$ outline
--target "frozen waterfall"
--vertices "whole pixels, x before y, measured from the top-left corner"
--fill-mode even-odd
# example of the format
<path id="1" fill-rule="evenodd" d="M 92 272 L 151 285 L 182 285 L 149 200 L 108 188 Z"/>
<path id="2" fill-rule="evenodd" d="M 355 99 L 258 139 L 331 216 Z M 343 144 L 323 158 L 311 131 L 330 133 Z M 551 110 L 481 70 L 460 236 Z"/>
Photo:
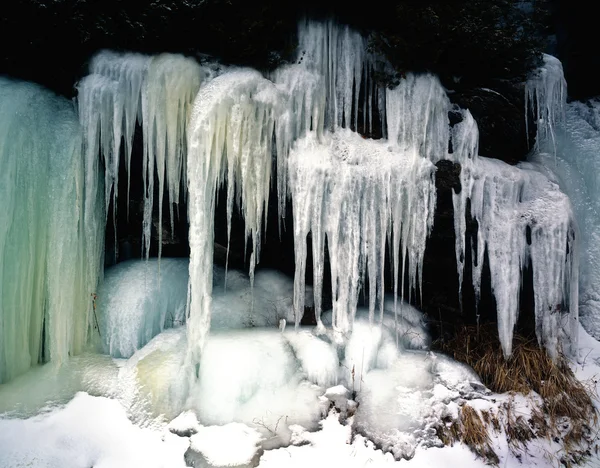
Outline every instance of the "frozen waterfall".
<path id="1" fill-rule="evenodd" d="M 0 365 L 0 383 L 6 382 L 34 365 L 51 360 L 59 364 L 84 349 L 93 331 L 92 296 L 96 289 L 102 261 L 103 205 L 98 195 L 102 185 L 97 168 L 96 159 L 83 158 L 81 129 L 72 103 L 35 85 L 0 78 L 0 206 Z"/>
<path id="2" fill-rule="evenodd" d="M 158 225 L 158 257 L 162 253 L 163 197 L 167 197 L 171 230 L 178 204 L 185 203 L 189 224 L 190 261 L 184 313 L 178 283 L 177 322 L 186 322 L 188 333 L 188 363 L 199 364 L 212 313 L 214 221 L 217 190 L 225 189 L 228 237 L 236 208 L 244 218 L 250 291 L 260 259 L 272 186 L 276 187 L 280 220 L 289 201 L 293 210 L 295 272 L 292 315 L 299 327 L 307 300 L 314 305 L 318 332 L 327 331 L 321 318 L 326 270 L 331 270 L 332 325 L 338 339 L 348 339 L 363 292 L 372 323 L 383 320 L 386 290 L 394 291 L 395 311 L 407 288 L 409 301 L 419 302 L 426 240 L 432 229 L 436 205 L 435 164 L 444 159 L 461 164 L 460 187 L 453 195 L 459 286 L 463 286 L 467 248 L 472 250 L 473 287 L 479 298 L 484 258 L 489 260 L 502 346 L 508 357 L 518 313 L 522 271 L 532 265 L 537 338 L 552 352 L 576 340 L 579 240 L 569 199 L 559 190 L 559 183 L 575 199 L 578 217 L 592 220 L 594 180 L 586 180 L 586 194 L 573 193 L 575 182 L 556 179 L 544 154 L 554 153 L 558 172 L 569 164 L 567 147 L 587 155 L 595 130 L 582 130 L 593 123 L 596 106 L 571 105 L 567 114 L 567 137 L 562 137 L 566 90 L 560 62 L 546 55 L 544 67 L 528 81 L 526 116 L 535 117 L 538 133 L 534 148 L 546 167 L 536 162 L 511 166 L 478 155 L 478 126 L 469 111 L 452 105 L 437 76 L 407 73 L 393 89 L 385 89 L 373 79 L 380 63 L 369 53 L 366 38 L 347 27 L 330 22 L 302 21 L 299 26 L 299 45 L 295 61 L 265 76 L 255 70 L 199 64 L 192 58 L 167 53 L 154 57 L 130 53 L 101 52 L 92 59 L 90 73 L 78 83 L 77 109 L 35 86 L 3 80 L 0 87 L 3 110 L 0 125 L 3 206 L 0 251 L 6 257 L 0 279 L 1 296 L 0 333 L 0 381 L 9 379 L 36 363 L 48 359 L 59 362 L 90 343 L 89 330 L 97 325 L 93 300 L 102 266 L 104 228 L 110 205 L 115 222 L 120 172 L 130 178 L 136 128 L 141 137 L 143 198 L 142 256 L 148 259 L 153 225 Z M 108 334 L 102 338 L 112 355 L 128 356 L 166 327 L 163 308 L 143 307 L 124 318 L 114 311 L 99 314 Z M 593 268 L 585 264 L 585 304 L 595 304 Z M 273 317 L 259 317 L 251 301 L 246 323 L 272 323 Z M 476 238 L 467 239 L 467 216 L 478 222 Z M 594 252 L 592 228 L 582 237 L 589 252 Z M 159 273 L 144 286 L 162 288 Z M 592 174 L 593 161 L 590 156 L 580 169 Z M 382 139 L 365 138 L 378 125 Z M 463 119 L 451 127 L 449 111 Z M 312 274 L 313 290 L 305 285 L 306 274 Z M 312 255 L 313 272 L 305 271 Z M 392 275 L 385 276 L 388 258 Z M 278 311 L 281 320 L 292 316 Z"/>

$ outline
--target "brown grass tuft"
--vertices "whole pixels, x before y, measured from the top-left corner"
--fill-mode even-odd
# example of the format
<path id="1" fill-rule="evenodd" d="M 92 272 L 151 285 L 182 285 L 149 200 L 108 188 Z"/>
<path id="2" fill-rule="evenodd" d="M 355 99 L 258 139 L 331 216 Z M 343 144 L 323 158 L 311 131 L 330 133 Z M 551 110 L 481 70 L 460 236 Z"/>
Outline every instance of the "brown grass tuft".
<path id="1" fill-rule="evenodd" d="M 560 355 L 554 361 L 537 343 L 536 339 L 515 335 L 513 342 L 513 355 L 508 359 L 504 359 L 495 323 L 480 327 L 463 327 L 451 341 L 433 344 L 456 360 L 466 363 L 472 367 L 488 388 L 497 393 L 516 392 L 526 395 L 533 391 L 542 396 L 542 406 L 534 410 L 529 420 L 511 413 L 511 404 L 501 409 L 505 421 L 504 428 L 510 446 L 515 450 L 519 447 L 525 447 L 527 442 L 537 437 L 560 439 L 566 452 L 573 455 L 572 460 L 576 461 L 578 453 L 585 452 L 590 445 L 592 427 L 598 423 L 598 415 L 592 400 L 592 390 L 576 378 L 564 357 Z M 467 443 L 476 453 L 481 454 L 482 441 L 479 429 L 469 426 L 473 421 L 472 409 L 464 405 L 461 414 L 461 423 L 463 430 L 453 429 L 457 437 L 452 438 Z M 496 414 L 483 412 L 479 420 L 483 426 L 491 427 L 498 432 L 501 428 Z"/>

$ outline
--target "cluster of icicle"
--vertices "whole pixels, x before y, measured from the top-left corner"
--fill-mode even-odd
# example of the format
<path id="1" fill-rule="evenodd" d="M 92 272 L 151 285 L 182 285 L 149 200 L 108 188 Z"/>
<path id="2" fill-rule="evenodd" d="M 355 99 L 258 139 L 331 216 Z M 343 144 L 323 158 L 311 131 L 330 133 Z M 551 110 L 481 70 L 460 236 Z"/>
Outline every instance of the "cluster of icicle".
<path id="1" fill-rule="evenodd" d="M 0 78 L 0 206 L 0 360 L 0 384 L 24 372 L 32 366 L 45 361 L 63 362 L 71 355 L 81 352 L 89 339 L 89 333 L 94 324 L 91 295 L 95 292 L 102 263 L 104 220 L 102 199 L 97 195 L 100 184 L 97 157 L 83 159 L 81 131 L 73 104 L 36 85 Z"/>
<path id="2" fill-rule="evenodd" d="M 120 158 L 124 157 L 128 179 L 127 198 L 129 202 L 129 179 L 133 143 L 136 125 L 141 125 L 143 137 L 143 162 L 144 208 L 142 238 L 145 257 L 149 256 L 154 205 L 155 177 L 158 181 L 158 225 L 162 226 L 163 195 L 167 192 L 169 202 L 171 227 L 173 231 L 174 207 L 180 202 L 180 187 L 185 186 L 186 146 L 186 126 L 192 103 L 202 83 L 211 73 L 209 69 L 202 67 L 194 60 L 179 55 L 167 54 L 151 57 L 138 54 L 118 54 L 106 51 L 95 56 L 90 65 L 90 74 L 79 82 L 77 87 L 80 120 L 84 129 L 84 140 L 86 157 L 91 158 L 101 154 L 104 159 L 105 181 L 105 205 L 109 206 L 112 194 L 113 218 L 116 214 Z M 159 259 L 162 243 L 162 227 L 158 228 Z"/>
<path id="3" fill-rule="evenodd" d="M 451 137 L 453 151 L 448 157 L 461 164 L 461 191 L 453 195 L 455 214 L 456 250 L 459 279 L 462 285 L 465 256 L 467 207 L 470 201 L 470 215 L 478 224 L 477 236 L 472 241 L 472 278 L 476 299 L 480 297 L 483 266 L 486 254 L 489 262 L 492 291 L 496 300 L 499 337 L 506 357 L 511 355 L 513 332 L 518 318 L 523 270 L 531 266 L 533 277 L 535 321 L 538 340 L 553 356 L 559 349 L 568 352 L 577 347 L 578 295 L 578 243 L 575 238 L 575 223 L 571 204 L 567 196 L 561 191 L 552 174 L 537 164 L 523 163 L 513 167 L 496 160 L 477 157 L 477 128 L 470 115 L 463 115 L 463 121 L 452 128 Z M 527 116 L 530 111 L 536 116 L 538 131 L 535 148 L 555 148 L 556 130 L 563 117 L 566 94 L 565 83 L 560 62 L 553 57 L 545 56 L 546 66 L 535 74 L 526 86 Z"/>
<path id="4" fill-rule="evenodd" d="M 294 295 L 295 322 L 299 324 L 304 311 L 308 236 L 312 241 L 314 300 L 319 330 L 326 247 L 331 264 L 334 329 L 343 335 L 351 331 L 360 289 L 368 284 L 370 318 L 383 311 L 385 251 L 392 258 L 395 296 L 402 296 L 405 279 L 412 294 L 419 291 L 426 240 L 432 228 L 436 197 L 434 163 L 445 158 L 461 164 L 461 191 L 454 194 L 457 266 L 461 286 L 465 261 L 467 208 L 480 225 L 473 249 L 473 283 L 479 296 L 484 255 L 487 251 L 497 305 L 501 340 L 505 355 L 510 355 L 523 269 L 532 261 L 539 339 L 555 350 L 559 334 L 570 336 L 563 323 L 565 317 L 575 318 L 573 287 L 576 283 L 575 244 L 569 203 L 553 182 L 529 164 L 517 168 L 478 158 L 478 129 L 470 112 L 453 108 L 437 77 L 407 74 L 395 89 L 382 89 L 373 83 L 375 61 L 368 55 L 365 38 L 341 25 L 308 21 L 300 24 L 297 62 L 278 69 L 266 78 L 254 70 L 230 69 L 217 76 L 184 57 L 164 55 L 153 59 L 136 55 L 100 54 L 92 64 L 92 74 L 79 84 L 80 117 L 85 129 L 86 154 L 104 154 L 106 173 L 106 205 L 116 194 L 119 155 L 122 150 L 129 166 L 135 121 L 141 123 L 144 141 L 144 237 L 148 256 L 155 172 L 159 183 L 159 219 L 165 185 L 171 205 L 177 203 L 182 182 L 188 186 L 188 213 L 190 225 L 189 360 L 197 364 L 210 325 L 214 223 L 216 192 L 226 181 L 228 231 L 235 203 L 246 220 L 246 237 L 251 246 L 250 278 L 258 262 L 269 197 L 273 155 L 276 159 L 279 215 L 284 217 L 289 196 L 293 206 L 296 269 Z M 527 85 L 540 121 L 554 124 L 558 118 L 554 107 L 562 92 L 550 71 Z M 385 139 L 376 141 L 360 137 L 356 129 L 372 130 L 377 114 Z M 463 121 L 450 128 L 448 111 L 461 113 Z M 538 124 L 541 139 L 554 131 Z"/>

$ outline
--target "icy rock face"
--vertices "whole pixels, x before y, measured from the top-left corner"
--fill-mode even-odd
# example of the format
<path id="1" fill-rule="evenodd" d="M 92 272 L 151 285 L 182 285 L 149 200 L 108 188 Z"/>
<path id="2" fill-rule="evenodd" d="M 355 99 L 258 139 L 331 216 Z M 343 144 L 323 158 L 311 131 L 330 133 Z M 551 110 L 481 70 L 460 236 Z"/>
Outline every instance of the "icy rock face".
<path id="1" fill-rule="evenodd" d="M 104 281 L 98 291 L 96 302 L 98 306 L 98 317 L 101 323 L 102 336 L 105 350 L 113 357 L 128 358 L 164 329 L 184 325 L 187 296 L 189 263 L 187 259 L 172 259 L 164 258 L 161 262 L 160 273 L 155 259 L 146 261 L 134 260 L 123 262 L 106 270 Z"/>
<path id="2" fill-rule="evenodd" d="M 180 202 L 180 186 L 185 186 L 186 148 L 186 126 L 193 100 L 202 82 L 213 75 L 207 67 L 201 67 L 193 60 L 180 55 L 164 54 L 154 57 L 137 54 L 119 54 L 107 51 L 94 56 L 90 66 L 90 74 L 77 83 L 80 120 L 85 131 L 84 139 L 87 158 L 96 158 L 100 152 L 104 160 L 105 178 L 105 203 L 108 207 L 112 195 L 115 208 L 117 206 L 119 165 L 123 152 L 129 178 L 134 132 L 137 124 L 142 127 L 144 144 L 143 167 L 144 198 L 143 241 L 144 254 L 148 257 L 150 245 L 155 177 L 158 181 L 158 199 L 159 225 L 162 225 L 163 195 L 167 193 L 169 201 L 171 227 L 173 228 L 174 205 Z M 162 229 L 159 229 L 159 257 L 162 244 Z"/>
<path id="3" fill-rule="evenodd" d="M 68 357 L 82 351 L 92 327 L 92 293 L 96 291 L 102 256 L 101 245 L 104 217 L 102 200 L 97 195 L 100 181 L 97 172 L 97 160 L 82 157 L 81 148 L 82 135 L 76 114 L 70 102 L 34 85 L 0 78 L 0 201 L 0 255 L 2 262 L 0 269 L 0 384 L 24 372 L 31 366 L 44 361 L 64 362 Z"/>
<path id="4" fill-rule="evenodd" d="M 598 176 L 600 144 L 600 104 L 596 99 L 585 102 L 573 102 L 566 105 L 566 117 L 564 129 L 559 128 L 557 132 L 557 144 L 556 153 L 541 152 L 535 158 L 549 170 L 557 174 L 562 189 L 568 194 L 573 206 L 579 227 L 577 233 L 579 237 L 581 252 L 579 292 L 581 321 L 587 331 L 595 337 L 600 339 L 600 271 L 597 267 L 600 257 L 600 238 L 599 230 L 600 210 L 599 199 L 597 195 L 599 184 Z"/>

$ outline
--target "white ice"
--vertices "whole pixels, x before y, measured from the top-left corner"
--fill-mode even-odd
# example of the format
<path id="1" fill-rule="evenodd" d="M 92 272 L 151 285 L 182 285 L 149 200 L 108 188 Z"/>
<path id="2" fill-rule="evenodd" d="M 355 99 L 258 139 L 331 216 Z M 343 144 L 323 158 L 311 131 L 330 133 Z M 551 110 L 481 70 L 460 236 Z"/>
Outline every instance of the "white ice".
<path id="1" fill-rule="evenodd" d="M 185 311 L 187 299 L 189 261 L 186 259 L 162 258 L 160 273 L 155 259 L 146 261 L 132 260 L 120 263 L 106 270 L 104 280 L 97 292 L 97 317 L 100 323 L 101 335 L 105 351 L 113 357 L 128 358 L 165 328 L 185 325 Z"/>

